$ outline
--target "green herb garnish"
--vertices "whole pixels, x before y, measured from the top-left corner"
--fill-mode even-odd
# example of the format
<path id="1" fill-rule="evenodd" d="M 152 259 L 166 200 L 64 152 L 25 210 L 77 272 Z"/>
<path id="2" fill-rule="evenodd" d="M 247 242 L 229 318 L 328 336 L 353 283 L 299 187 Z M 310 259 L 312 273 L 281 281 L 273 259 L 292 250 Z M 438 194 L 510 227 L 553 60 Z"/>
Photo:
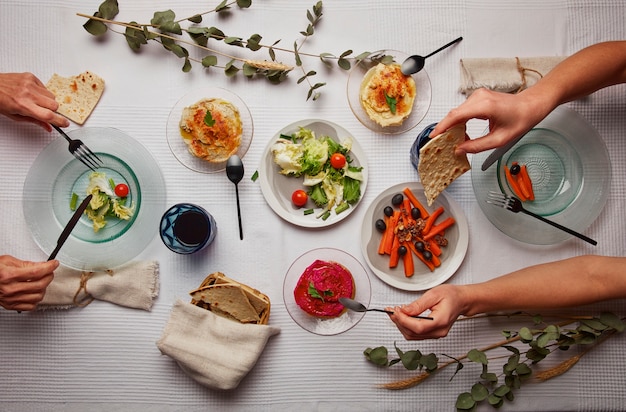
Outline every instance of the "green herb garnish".
<path id="1" fill-rule="evenodd" d="M 215 124 L 215 120 L 214 120 L 210 111 L 207 111 L 205 116 L 204 118 L 204 122 L 207 126 L 211 127 Z"/>
<path id="2" fill-rule="evenodd" d="M 255 171 L 251 177 L 251 180 L 254 182 L 258 179 L 259 175 L 258 170 L 255 170 Z"/>
<path id="3" fill-rule="evenodd" d="M 396 110 L 397 100 L 396 98 L 391 97 L 385 93 L 385 96 L 386 102 L 392 114 L 396 114 Z"/>
<path id="4" fill-rule="evenodd" d="M 308 291 L 309 295 L 313 297 L 314 298 L 321 299 L 324 303 L 324 297 L 326 297 L 333 296 L 333 292 L 329 290 L 328 290 L 321 292 L 317 289 L 315 287 L 313 283 L 314 282 L 309 282 Z"/>

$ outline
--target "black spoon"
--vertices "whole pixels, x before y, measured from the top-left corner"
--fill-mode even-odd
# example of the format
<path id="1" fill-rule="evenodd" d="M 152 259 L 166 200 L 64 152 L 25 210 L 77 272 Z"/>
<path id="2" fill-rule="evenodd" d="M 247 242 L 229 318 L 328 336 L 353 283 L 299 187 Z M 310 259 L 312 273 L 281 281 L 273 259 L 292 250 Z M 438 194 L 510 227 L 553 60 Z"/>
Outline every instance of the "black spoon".
<path id="1" fill-rule="evenodd" d="M 348 309 L 358 312 L 375 311 L 391 314 L 395 312 L 382 309 L 370 308 L 365 307 L 363 304 L 355 300 L 345 297 L 340 297 L 338 300 L 342 305 Z M 433 320 L 433 318 L 431 317 L 416 315 L 410 317 L 415 318 Z"/>
<path id="2" fill-rule="evenodd" d="M 237 207 L 238 217 L 239 231 L 240 239 L 243 239 L 243 235 L 242 226 L 240 204 L 238 190 L 238 184 L 242 179 L 244 175 L 244 166 L 239 156 L 233 155 L 228 158 L 226 168 L 226 173 L 229 180 L 235 184 L 236 192 Z"/>
<path id="3" fill-rule="evenodd" d="M 402 63 L 401 68 L 401 72 L 405 75 L 410 75 L 418 72 L 422 70 L 425 64 L 425 60 L 429 57 L 460 41 L 464 38 L 459 36 L 458 38 L 445 45 L 431 53 L 426 56 L 414 55 L 409 57 Z"/>

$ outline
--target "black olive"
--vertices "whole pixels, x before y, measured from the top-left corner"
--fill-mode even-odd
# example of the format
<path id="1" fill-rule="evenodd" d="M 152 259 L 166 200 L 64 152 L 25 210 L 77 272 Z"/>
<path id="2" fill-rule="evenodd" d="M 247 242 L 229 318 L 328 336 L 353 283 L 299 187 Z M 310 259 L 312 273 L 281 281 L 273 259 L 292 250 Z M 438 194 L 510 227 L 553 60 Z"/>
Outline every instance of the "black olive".
<path id="1" fill-rule="evenodd" d="M 391 217 L 394 213 L 394 211 L 392 207 L 390 206 L 386 206 L 383 211 L 386 216 Z"/>
<path id="2" fill-rule="evenodd" d="M 510 168 L 510 173 L 513 175 L 517 175 L 521 170 L 521 166 L 520 168 L 519 164 L 515 163 Z"/>
<path id="3" fill-rule="evenodd" d="M 391 201 L 392 205 L 397 206 L 398 206 L 403 203 L 404 198 L 403 194 L 399 193 L 393 196 Z"/>
<path id="4" fill-rule="evenodd" d="M 383 232 L 386 230 L 386 224 L 383 219 L 379 219 L 375 221 L 375 226 L 378 231 Z"/>
<path id="5" fill-rule="evenodd" d="M 414 243 L 415 249 L 419 251 L 422 252 L 425 250 L 425 246 L 423 242 L 421 241 L 417 241 Z"/>
<path id="6" fill-rule="evenodd" d="M 411 214 L 412 218 L 416 220 L 421 217 L 421 211 L 417 208 L 412 208 L 411 210 Z"/>
<path id="7" fill-rule="evenodd" d="M 422 253 L 424 258 L 429 261 L 433 258 L 431 257 L 433 257 L 431 252 L 427 250 L 424 250 Z"/>
<path id="8" fill-rule="evenodd" d="M 405 255 L 407 253 L 407 249 L 406 247 L 402 245 L 403 246 L 399 246 L 398 250 L 398 254 L 401 256 Z"/>

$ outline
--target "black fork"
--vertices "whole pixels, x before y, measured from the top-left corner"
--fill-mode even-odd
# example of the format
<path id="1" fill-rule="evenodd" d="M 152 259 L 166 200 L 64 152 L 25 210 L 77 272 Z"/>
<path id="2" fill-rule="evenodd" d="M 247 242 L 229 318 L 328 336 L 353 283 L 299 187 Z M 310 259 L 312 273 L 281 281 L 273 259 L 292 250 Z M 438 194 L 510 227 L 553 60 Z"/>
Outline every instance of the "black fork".
<path id="1" fill-rule="evenodd" d="M 102 165 L 101 159 L 86 146 L 81 140 L 77 139 L 71 139 L 60 127 L 53 125 L 51 126 L 60 133 L 69 143 L 69 150 L 72 155 L 86 166 L 93 171 Z"/>

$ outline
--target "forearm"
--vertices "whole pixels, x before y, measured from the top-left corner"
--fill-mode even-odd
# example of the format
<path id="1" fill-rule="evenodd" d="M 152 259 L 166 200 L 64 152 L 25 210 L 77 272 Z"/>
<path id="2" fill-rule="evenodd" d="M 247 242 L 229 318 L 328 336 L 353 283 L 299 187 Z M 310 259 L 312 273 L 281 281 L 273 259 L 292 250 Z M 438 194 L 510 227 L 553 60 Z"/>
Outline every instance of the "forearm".
<path id="1" fill-rule="evenodd" d="M 552 70 L 534 86 L 527 89 L 520 93 L 520 96 L 524 96 L 539 105 L 551 110 L 559 105 L 588 95 L 605 87 L 626 82 L 626 41 L 610 41 L 596 44 L 583 49 L 564 60 Z"/>
<path id="2" fill-rule="evenodd" d="M 626 298 L 626 258 L 593 256 L 589 255 L 528 267 L 480 284 L 462 286 L 462 298 L 465 308 L 462 313 L 469 316 L 481 313 L 511 310 L 528 310 L 572 307 L 615 298 Z"/>

